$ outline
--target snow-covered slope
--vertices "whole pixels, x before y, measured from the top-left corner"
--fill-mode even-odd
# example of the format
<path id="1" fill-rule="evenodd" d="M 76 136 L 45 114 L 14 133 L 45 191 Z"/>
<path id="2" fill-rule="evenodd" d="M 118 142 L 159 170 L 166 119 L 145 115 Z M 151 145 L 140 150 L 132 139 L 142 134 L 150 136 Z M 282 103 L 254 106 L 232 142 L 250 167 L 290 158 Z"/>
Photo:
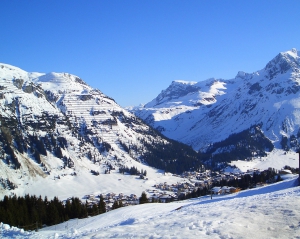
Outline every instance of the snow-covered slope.
<path id="1" fill-rule="evenodd" d="M 0 63 L 0 196 L 12 192 L 22 195 L 26 193 L 53 196 L 58 195 L 62 198 L 76 195 L 80 196 L 95 191 L 105 192 L 120 190 L 135 193 L 141 193 L 145 187 L 132 187 L 131 181 L 136 182 L 136 176 L 122 175 L 118 173 L 120 167 L 135 167 L 139 170 L 146 170 L 152 175 L 157 172 L 156 176 L 162 175 L 159 171 L 148 166 L 155 166 L 162 169 L 186 170 L 183 167 L 190 167 L 188 161 L 199 162 L 195 151 L 185 146 L 169 140 L 155 131 L 131 113 L 119 106 L 115 101 L 98 90 L 90 87 L 81 79 L 74 75 L 66 73 L 28 73 L 16 67 Z M 155 152 L 163 147 L 165 152 L 178 152 L 179 161 L 187 162 L 182 168 L 178 168 L 171 153 L 163 158 Z"/>
<path id="2" fill-rule="evenodd" d="M 167 89 L 162 91 L 156 98 L 143 107 L 134 108 L 133 112 L 148 123 L 162 132 L 166 136 L 192 146 L 194 149 L 202 151 L 211 150 L 212 144 L 225 140 L 231 135 L 247 131 L 253 136 L 259 132 L 263 138 L 265 151 L 272 151 L 272 146 L 286 150 L 291 148 L 295 150 L 299 147 L 300 105 L 300 53 L 295 48 L 289 51 L 280 53 L 261 70 L 250 74 L 240 71 L 235 78 L 230 80 L 218 79 L 209 79 L 204 81 L 196 82 L 174 81 Z M 218 152 L 223 151 L 230 152 L 229 147 L 234 148 L 238 146 L 228 143 L 222 148 L 218 147 Z M 273 144 L 270 149 L 267 139 Z"/>
<path id="3" fill-rule="evenodd" d="M 43 239 L 50 238 L 59 238 L 63 239 L 70 238 L 252 238 L 298 238 L 300 233 L 300 227 L 299 223 L 300 213 L 300 187 L 294 187 L 298 179 L 291 178 L 284 181 L 264 187 L 242 191 L 238 193 L 225 196 L 214 196 L 212 200 L 207 196 L 192 200 L 166 204 L 146 204 L 135 206 L 122 208 L 97 216 L 85 219 L 67 221 L 61 224 L 42 229 L 38 232 L 25 232 L 16 228 L 11 228 L 7 225 L 0 225 L 0 238 L 39 238 Z"/>

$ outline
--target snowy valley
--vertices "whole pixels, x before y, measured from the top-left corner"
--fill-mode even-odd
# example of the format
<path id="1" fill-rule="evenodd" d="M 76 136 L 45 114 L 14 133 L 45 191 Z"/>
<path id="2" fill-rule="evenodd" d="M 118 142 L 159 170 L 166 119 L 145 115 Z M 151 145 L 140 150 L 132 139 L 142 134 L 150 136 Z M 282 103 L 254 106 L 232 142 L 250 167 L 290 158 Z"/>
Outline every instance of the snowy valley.
<path id="1" fill-rule="evenodd" d="M 269 181 L 270 185 L 235 192 L 227 195 L 203 196 L 177 202 L 180 193 L 186 196 L 201 189 L 210 190 L 212 186 L 231 177 L 237 182 L 245 176 L 252 177 L 254 172 L 278 171 L 287 165 L 295 169 L 299 167 L 300 123 L 300 59 L 298 50 L 294 49 L 279 54 L 261 70 L 251 74 L 239 72 L 234 80 L 210 79 L 198 82 L 175 81 L 148 104 L 128 110 L 121 107 L 112 98 L 93 88 L 77 76 L 67 73 L 47 73 L 27 72 L 17 67 L 0 63 L 0 197 L 32 195 L 51 198 L 56 197 L 64 202 L 72 197 L 77 197 L 92 208 L 94 202 L 99 203 L 100 196 L 106 196 L 109 212 L 84 219 L 72 219 L 53 226 L 45 226 L 37 232 L 29 232 L 0 223 L 0 238 L 202 238 L 299 238 L 300 231 L 299 216 L 300 194 L 297 175 L 282 175 L 284 181 L 276 182 L 276 177 Z M 174 195 L 175 201 L 167 204 L 153 203 L 131 206 L 139 203 L 139 197 L 144 192 L 161 202 Z M 110 211 L 114 201 L 124 200 L 126 207 Z M 250 182 L 245 188 L 250 188 Z"/>

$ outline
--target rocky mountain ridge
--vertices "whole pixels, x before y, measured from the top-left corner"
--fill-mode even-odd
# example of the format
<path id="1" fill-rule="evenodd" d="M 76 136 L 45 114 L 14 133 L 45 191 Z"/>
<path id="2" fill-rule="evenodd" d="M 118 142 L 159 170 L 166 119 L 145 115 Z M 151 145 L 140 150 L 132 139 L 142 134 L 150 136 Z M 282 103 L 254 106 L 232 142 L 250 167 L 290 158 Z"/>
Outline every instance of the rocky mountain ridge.
<path id="1" fill-rule="evenodd" d="M 261 70 L 250 74 L 240 71 L 234 79 L 210 79 L 198 82 L 174 81 L 167 89 L 162 91 L 157 97 L 143 107 L 134 108 L 133 111 L 136 115 L 168 137 L 192 146 L 193 148 L 216 158 L 221 157 L 220 152 L 229 153 L 240 146 L 238 142 L 232 143 L 229 137 L 247 131 L 253 139 L 260 135 L 259 141 L 265 141 L 263 152 L 268 152 L 274 148 L 281 148 L 285 150 L 297 150 L 299 146 L 300 126 L 300 63 L 299 52 L 295 49 L 285 52 L 281 52 Z M 250 156 L 230 155 L 228 160 L 246 159 Z M 252 155 L 263 155 L 262 150 L 254 147 Z M 243 150 L 253 147 L 245 142 Z M 214 147 L 217 143 L 223 147 Z M 244 133 L 245 137 L 249 134 Z"/>

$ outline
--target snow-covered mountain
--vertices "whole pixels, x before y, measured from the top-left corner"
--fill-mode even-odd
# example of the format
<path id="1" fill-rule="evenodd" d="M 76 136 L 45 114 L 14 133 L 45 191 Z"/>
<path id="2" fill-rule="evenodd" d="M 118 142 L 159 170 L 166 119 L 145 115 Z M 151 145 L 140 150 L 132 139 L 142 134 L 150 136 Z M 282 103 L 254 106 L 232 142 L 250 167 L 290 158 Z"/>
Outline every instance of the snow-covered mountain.
<path id="1" fill-rule="evenodd" d="M 289 51 L 280 53 L 266 65 L 263 69 L 253 73 L 238 72 L 237 76 L 233 79 L 228 80 L 220 79 L 210 79 L 198 82 L 174 81 L 167 89 L 162 91 L 157 97 L 143 107 L 137 107 L 132 110 L 136 115 L 168 137 L 192 146 L 193 148 L 214 156 L 227 154 L 227 158 L 236 159 L 244 159 L 256 155 L 263 156 L 274 148 L 291 149 L 295 150 L 299 147 L 300 133 L 300 64 L 299 51 L 293 49 Z"/>
<path id="2" fill-rule="evenodd" d="M 130 183 L 120 182 L 122 175 L 108 179 L 101 175 L 111 172 L 117 172 L 120 167 L 134 167 L 138 170 L 153 170 L 146 165 L 175 172 L 200 167 L 200 161 L 196 152 L 185 145 L 170 140 L 151 128 L 131 113 L 119 106 L 115 101 L 98 90 L 89 86 L 77 76 L 66 73 L 30 73 L 13 66 L 0 63 L 0 194 L 5 194 L 9 189 L 20 194 L 29 193 L 36 194 L 48 191 L 53 191 L 50 195 L 62 195 L 65 187 L 74 188 L 73 193 L 99 189 L 100 180 L 102 184 L 101 190 L 114 190 L 112 181 L 120 179 L 119 184 L 129 191 Z"/>

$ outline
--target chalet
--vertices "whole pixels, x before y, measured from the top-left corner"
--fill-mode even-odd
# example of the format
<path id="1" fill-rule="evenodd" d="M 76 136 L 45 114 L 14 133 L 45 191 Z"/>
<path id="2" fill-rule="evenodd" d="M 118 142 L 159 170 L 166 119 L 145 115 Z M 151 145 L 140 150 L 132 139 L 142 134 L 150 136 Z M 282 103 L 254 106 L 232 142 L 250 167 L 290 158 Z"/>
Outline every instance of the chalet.
<path id="1" fill-rule="evenodd" d="M 137 199 L 128 199 L 127 202 L 128 205 L 135 205 L 139 204 L 139 200 Z"/>
<path id="2" fill-rule="evenodd" d="M 240 191 L 240 189 L 238 188 L 226 186 L 222 186 L 224 187 L 215 187 L 211 189 L 212 194 L 216 195 L 227 194 L 234 193 Z"/>
<path id="3" fill-rule="evenodd" d="M 88 194 L 90 195 L 86 195 L 82 198 L 85 199 L 95 200 L 95 196 L 92 194 Z"/>
<path id="4" fill-rule="evenodd" d="M 174 196 L 170 195 L 164 194 L 159 197 L 159 201 L 163 203 L 168 203 L 174 201 Z"/>
<path id="5" fill-rule="evenodd" d="M 230 191 L 230 187 L 226 186 L 225 186 L 221 187 L 220 195 L 221 194 L 228 194 Z"/>
<path id="6" fill-rule="evenodd" d="M 214 187 L 211 189 L 211 193 L 215 195 L 220 195 L 222 192 L 221 187 Z"/>
<path id="7" fill-rule="evenodd" d="M 238 188 L 226 186 L 223 186 L 221 189 L 222 193 L 221 191 L 221 194 L 227 194 L 234 193 L 240 191 Z"/>
<path id="8" fill-rule="evenodd" d="M 115 193 L 107 193 L 105 196 L 106 199 L 112 199 L 115 195 Z"/>
<path id="9" fill-rule="evenodd" d="M 292 174 L 291 170 L 285 169 L 281 170 L 280 170 L 279 174 L 284 175 L 288 174 Z"/>
<path id="10" fill-rule="evenodd" d="M 137 195 L 133 194 L 131 194 L 130 197 L 131 198 L 135 200 L 137 199 Z"/>

